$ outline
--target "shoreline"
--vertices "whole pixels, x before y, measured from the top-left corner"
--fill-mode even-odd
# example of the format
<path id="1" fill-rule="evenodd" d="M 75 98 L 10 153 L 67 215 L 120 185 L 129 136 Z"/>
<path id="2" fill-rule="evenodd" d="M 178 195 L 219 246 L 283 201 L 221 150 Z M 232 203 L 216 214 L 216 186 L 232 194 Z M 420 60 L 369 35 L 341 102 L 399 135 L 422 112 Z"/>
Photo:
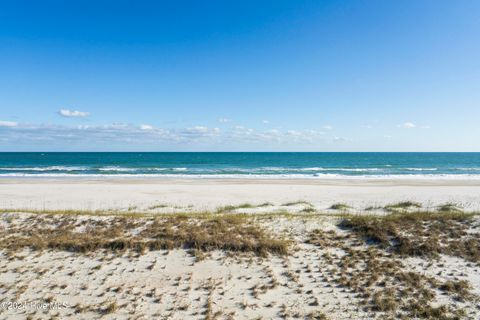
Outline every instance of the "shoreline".
<path id="1" fill-rule="evenodd" d="M 302 182 L 315 184 L 350 183 L 360 183 L 364 182 L 373 183 L 414 183 L 421 182 L 446 184 L 452 182 L 462 185 L 471 183 L 480 186 L 480 175 L 382 175 L 362 176 L 338 175 L 325 176 L 293 175 L 142 175 L 138 174 L 132 175 L 103 175 L 88 174 L 84 175 L 36 175 L 8 176 L 0 175 L 0 183 L 33 182 L 37 181 L 62 182 L 68 181 L 79 182 L 83 181 L 98 182 L 106 181 L 111 182 L 117 181 L 122 182 L 136 182 L 134 181 L 159 183 L 166 182 L 220 182 L 224 181 L 245 183 L 249 182 L 294 183 Z"/>
<path id="2" fill-rule="evenodd" d="M 252 180 L 273 181 L 284 180 L 286 181 L 299 180 L 324 182 L 329 181 L 410 181 L 414 180 L 423 181 L 458 181 L 462 182 L 475 181 L 480 185 L 480 174 L 408 174 L 386 175 L 343 175 L 333 174 L 311 175 L 296 175 L 292 174 L 276 175 L 260 174 L 256 175 L 234 174 L 209 175 L 193 174 L 187 174 L 183 175 L 177 174 L 76 174 L 0 174 L 0 181 L 29 180 L 85 180 L 99 181 L 102 180 L 143 180 L 166 181 L 176 180 L 183 181 L 194 180 L 206 181 L 210 180 L 215 181 L 229 180 L 233 181 Z"/>

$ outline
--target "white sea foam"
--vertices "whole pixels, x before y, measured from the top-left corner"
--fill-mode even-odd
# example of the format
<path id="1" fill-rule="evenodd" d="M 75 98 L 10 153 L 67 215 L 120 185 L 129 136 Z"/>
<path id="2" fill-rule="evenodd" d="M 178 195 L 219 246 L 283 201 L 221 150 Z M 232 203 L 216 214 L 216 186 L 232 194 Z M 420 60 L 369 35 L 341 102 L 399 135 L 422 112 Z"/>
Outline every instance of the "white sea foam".
<path id="1" fill-rule="evenodd" d="M 338 174 L 274 174 L 252 174 L 248 175 L 242 174 L 125 174 L 80 174 L 58 173 L 5 173 L 0 175 L 0 178 L 16 177 L 37 178 L 170 178 L 193 179 L 320 179 L 367 180 L 385 180 L 420 179 L 433 180 L 437 179 L 454 180 L 480 180 L 480 174 L 430 174 L 426 175 L 418 174 L 375 175 L 359 175 L 355 176 Z"/>
<path id="2" fill-rule="evenodd" d="M 133 168 L 129 168 L 113 166 L 109 166 L 111 167 L 102 167 L 97 169 L 100 171 L 105 171 L 122 172 L 134 172 L 138 169 Z"/>
<path id="3" fill-rule="evenodd" d="M 49 166 L 45 167 L 0 167 L 0 170 L 7 171 L 37 171 L 41 172 L 48 171 L 78 171 L 87 170 L 88 168 L 89 167 L 77 166 Z"/>
<path id="4" fill-rule="evenodd" d="M 149 171 L 186 171 L 189 169 L 184 167 L 172 168 L 159 168 L 155 167 L 151 168 L 143 168 L 139 167 L 137 168 L 133 168 L 114 166 L 109 166 L 97 168 L 81 166 L 49 166 L 45 167 L 0 167 L 0 171 L 12 171 L 21 172 L 30 171 L 35 172 L 58 171 L 63 171 L 67 172 L 74 171 L 87 171 L 122 172 L 126 172 Z"/>
<path id="5" fill-rule="evenodd" d="M 325 178 L 348 179 L 384 179 L 425 178 L 434 179 L 438 178 L 447 179 L 478 179 L 480 167 L 445 168 L 445 170 L 433 167 L 429 168 L 414 167 L 404 168 L 382 168 L 374 167 L 370 168 L 326 167 L 299 167 L 295 168 L 287 167 L 265 167 L 245 168 L 239 167 L 207 168 L 167 167 L 134 167 L 112 166 L 95 167 L 83 166 L 56 166 L 34 167 L 13 167 L 0 167 L 0 177 L 93 177 L 146 177 L 207 178 L 260 178 L 265 179 L 288 178 L 305 178 L 314 179 Z"/>
<path id="6" fill-rule="evenodd" d="M 326 172 L 333 171 L 356 172 L 368 172 L 381 171 L 385 169 L 379 168 L 334 168 L 312 167 L 299 168 L 283 167 L 270 167 L 248 168 L 237 168 L 203 168 L 191 169 L 192 171 L 199 172 L 211 172 L 215 173 L 236 172 L 255 173 L 274 172 L 281 172 L 285 173 L 298 172 Z"/>

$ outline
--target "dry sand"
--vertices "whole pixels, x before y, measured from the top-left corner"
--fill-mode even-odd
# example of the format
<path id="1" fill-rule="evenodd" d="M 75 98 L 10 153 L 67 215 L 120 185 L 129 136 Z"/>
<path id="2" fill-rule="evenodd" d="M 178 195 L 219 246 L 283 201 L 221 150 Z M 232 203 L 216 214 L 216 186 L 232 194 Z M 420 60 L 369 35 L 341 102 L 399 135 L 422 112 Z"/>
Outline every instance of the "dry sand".
<path id="1" fill-rule="evenodd" d="M 61 209 L 95 210 L 100 209 L 116 209 L 142 211 L 157 205 L 158 212 L 183 211 L 198 211 L 213 210 L 220 206 L 248 203 L 256 205 L 267 202 L 277 205 L 302 200 L 308 201 L 319 210 L 327 209 L 334 203 L 345 203 L 358 210 L 362 210 L 369 206 L 380 206 L 407 200 L 420 202 L 428 209 L 447 202 L 454 202 L 469 211 L 480 211 L 480 180 L 445 180 L 437 179 L 367 180 L 363 179 L 299 180 L 289 179 L 255 180 L 251 179 L 221 180 L 194 179 L 196 180 L 150 179 L 137 180 L 129 179 L 90 180 L 69 178 L 56 180 L 38 179 L 0 179 L 0 208 Z"/>
<path id="2" fill-rule="evenodd" d="M 0 249 L 0 319 L 254 319 L 386 319 L 390 314 L 367 309 L 361 292 L 344 283 L 348 281 L 358 281 L 376 270 L 369 269 L 366 275 L 358 272 L 368 260 L 361 262 L 355 267 L 344 266 L 352 249 L 356 252 L 368 252 L 366 245 L 347 245 L 347 249 L 339 247 L 320 247 L 306 242 L 309 232 L 316 229 L 326 231 L 335 230 L 340 237 L 343 232 L 338 229 L 336 217 L 325 216 L 317 218 L 288 218 L 282 217 L 263 219 L 256 222 L 274 234 L 286 234 L 294 243 L 290 253 L 285 256 L 270 254 L 266 257 L 220 251 L 209 251 L 201 261 L 184 249 L 146 251 L 141 254 L 134 252 L 112 252 L 99 250 L 85 254 L 58 250 L 18 250 L 11 253 Z M 378 256 L 378 261 L 397 264 L 396 274 L 409 275 L 413 271 L 421 281 L 415 282 L 405 297 L 397 297 L 400 305 L 408 304 L 407 300 L 415 296 L 412 288 L 427 288 L 427 276 L 441 284 L 450 281 L 469 281 L 471 298 L 458 298 L 457 294 L 437 289 L 429 290 L 435 296 L 430 304 L 435 307 L 442 305 L 453 310 L 464 309 L 463 319 L 478 319 L 480 312 L 478 306 L 480 294 L 480 264 L 445 255 L 433 259 L 416 257 L 401 259 L 387 256 Z M 54 228 L 60 223 L 60 215 L 55 215 L 43 223 L 39 215 L 4 213 L 0 217 L 2 227 L 32 228 L 33 223 Z M 381 284 L 383 271 L 379 271 L 378 285 L 367 288 L 373 292 L 391 288 L 398 293 L 406 283 Z M 86 217 L 78 216 L 78 226 L 93 226 L 96 221 L 109 222 L 108 217 Z M 471 232 L 480 233 L 480 220 L 476 219 Z M 385 274 L 386 281 L 395 280 Z"/>
<path id="3" fill-rule="evenodd" d="M 341 276 L 353 270 L 342 266 L 342 260 L 349 251 L 341 248 L 323 248 L 306 242 L 308 233 L 315 229 L 326 231 L 333 230 L 341 235 L 344 231 L 337 226 L 338 217 L 322 215 L 334 203 L 345 203 L 353 207 L 350 212 L 362 212 L 367 206 L 378 206 L 408 200 L 420 202 L 428 209 L 447 202 L 454 202 L 473 212 L 480 208 L 480 181 L 423 180 L 379 181 L 346 180 L 328 181 L 296 180 L 76 180 L 0 180 L 0 208 L 108 210 L 157 213 L 211 210 L 227 205 L 272 203 L 261 207 L 236 208 L 230 212 L 304 212 L 309 208 L 317 209 L 318 217 L 263 217 L 256 222 L 272 234 L 290 239 L 295 243 L 287 256 L 269 255 L 263 258 L 253 255 L 239 255 L 221 251 L 211 251 L 201 262 L 184 249 L 148 251 L 142 254 L 98 252 L 84 254 L 58 250 L 39 251 L 24 249 L 11 254 L 0 249 L 0 319 L 224 319 L 379 319 L 388 314 L 364 309 L 361 295 L 342 283 Z M 438 259 L 415 257 L 395 260 L 403 272 L 415 272 L 423 277 L 431 277 L 440 283 L 464 280 L 470 282 L 472 298 L 461 300 L 436 288 L 432 305 L 464 310 L 461 319 L 480 319 L 480 264 L 442 254 Z M 6 232 L 11 225 L 33 227 L 28 213 L 6 213 L 0 215 L 0 227 Z M 480 235 L 480 219 L 476 219 L 469 232 Z M 110 218 L 78 216 L 80 226 L 82 220 Z M 301 200 L 311 203 L 288 204 Z M 367 245 L 361 245 L 358 250 L 367 250 Z"/>

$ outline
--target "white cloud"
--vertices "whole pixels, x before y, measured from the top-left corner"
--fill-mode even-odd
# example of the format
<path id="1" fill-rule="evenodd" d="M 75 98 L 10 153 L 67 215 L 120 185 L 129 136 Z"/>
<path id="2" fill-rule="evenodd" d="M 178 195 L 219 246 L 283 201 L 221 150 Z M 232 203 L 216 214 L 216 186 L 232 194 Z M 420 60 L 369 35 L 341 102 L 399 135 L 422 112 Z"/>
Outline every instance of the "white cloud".
<path id="1" fill-rule="evenodd" d="M 204 126 L 196 126 L 194 127 L 186 128 L 186 129 L 174 132 L 178 139 L 188 141 L 195 141 L 199 139 L 205 139 L 217 137 L 220 135 L 220 129 L 218 128 L 211 128 Z"/>
<path id="2" fill-rule="evenodd" d="M 333 142 L 339 142 L 339 143 L 343 142 L 347 142 L 348 140 L 348 139 L 343 137 L 339 137 L 335 136 L 333 139 Z"/>
<path id="3" fill-rule="evenodd" d="M 288 135 L 295 136 L 301 136 L 302 134 L 301 132 L 294 130 L 288 130 L 287 133 Z"/>
<path id="4" fill-rule="evenodd" d="M 262 120 L 262 123 L 264 124 L 268 124 L 271 122 L 268 120 Z"/>
<path id="5" fill-rule="evenodd" d="M 0 127 L 17 127 L 18 125 L 18 123 L 17 122 L 7 121 L 0 121 Z"/>
<path id="6" fill-rule="evenodd" d="M 160 128 L 145 124 L 136 125 L 121 123 L 114 123 L 101 125 L 80 125 L 76 126 L 45 124 L 23 124 L 12 130 L 3 130 L 0 145 L 8 144 L 12 146 L 33 145 L 41 146 L 74 147 L 81 147 L 88 148 L 93 145 L 100 147 L 109 146 L 116 146 L 120 148 L 132 146 L 179 146 L 190 145 L 229 146 L 239 145 L 262 146 L 270 144 L 275 144 L 288 146 L 292 145 L 296 146 L 314 144 L 322 142 L 326 143 L 323 132 L 314 130 L 284 130 L 280 129 L 258 130 L 242 126 L 238 126 L 223 130 L 217 127 L 197 126 L 185 128 Z M 13 126 L 13 123 L 2 121 L 0 125 Z"/>
<path id="7" fill-rule="evenodd" d="M 59 114 L 64 117 L 85 117 L 89 115 L 89 114 L 90 113 L 81 111 L 65 109 L 62 109 L 58 111 Z"/>
<path id="8" fill-rule="evenodd" d="M 152 130 L 154 129 L 153 126 L 145 124 L 141 124 L 143 125 L 140 125 L 140 129 L 143 130 Z"/>
<path id="9" fill-rule="evenodd" d="M 124 123 L 111 123 L 113 124 L 109 124 L 102 126 L 106 129 L 115 129 L 128 128 L 129 126 L 128 124 Z"/>
<path id="10" fill-rule="evenodd" d="M 219 117 L 218 122 L 223 123 L 228 123 L 232 121 L 231 119 L 225 118 L 220 118 Z"/>
<path id="11" fill-rule="evenodd" d="M 408 129 L 414 128 L 417 126 L 414 123 L 410 122 L 404 122 L 406 123 L 400 124 L 396 127 Z"/>
<path id="12" fill-rule="evenodd" d="M 198 133 L 205 133 L 209 131 L 208 127 L 202 126 L 194 126 L 196 127 L 187 128 L 186 130 L 187 132 Z"/>
<path id="13" fill-rule="evenodd" d="M 330 125 L 327 125 L 323 126 L 323 129 L 328 130 L 332 130 L 333 128 L 334 127 Z"/>
<path id="14" fill-rule="evenodd" d="M 319 135 L 323 135 L 327 134 L 323 131 L 311 130 L 306 130 L 304 131 L 306 135 L 307 134 L 314 136 Z"/>
<path id="15" fill-rule="evenodd" d="M 390 135 L 384 135 L 384 137 L 383 135 L 384 139 L 390 139 L 393 137 Z"/>

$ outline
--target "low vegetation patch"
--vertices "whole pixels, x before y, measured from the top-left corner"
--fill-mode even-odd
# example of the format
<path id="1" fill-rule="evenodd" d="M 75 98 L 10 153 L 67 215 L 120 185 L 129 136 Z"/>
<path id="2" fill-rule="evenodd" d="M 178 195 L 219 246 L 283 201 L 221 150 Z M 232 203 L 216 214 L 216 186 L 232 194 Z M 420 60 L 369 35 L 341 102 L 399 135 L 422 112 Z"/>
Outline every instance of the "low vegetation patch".
<path id="1" fill-rule="evenodd" d="M 462 212 L 462 211 L 459 207 L 459 206 L 453 203 L 448 203 L 441 205 L 438 207 L 438 211 L 441 212 Z"/>
<path id="2" fill-rule="evenodd" d="M 313 207 L 308 207 L 310 206 L 306 207 L 299 211 L 302 213 L 312 213 L 316 212 L 316 209 Z"/>
<path id="3" fill-rule="evenodd" d="M 220 250 L 239 252 L 250 252 L 263 256 L 270 253 L 283 255 L 287 253 L 288 244 L 287 240 L 275 238 L 255 223 L 252 219 L 234 216 L 223 216 L 200 219 L 178 216 L 154 218 L 104 217 L 99 218 L 79 216 L 75 217 L 58 215 L 30 215 L 21 219 L 19 215 L 4 215 L 2 220 L 9 225 L 0 230 L 0 249 L 11 251 L 27 248 L 38 250 L 50 249 L 86 253 L 98 250 L 105 250 L 119 252 L 126 250 L 133 250 L 141 253 L 150 250 L 183 248 L 203 251 Z"/>
<path id="4" fill-rule="evenodd" d="M 352 208 L 348 205 L 343 203 L 335 203 L 337 204 L 333 204 L 329 209 L 336 210 L 346 210 Z"/>
<path id="5" fill-rule="evenodd" d="M 148 208 L 148 210 L 152 210 L 166 208 L 170 207 L 169 205 L 165 204 L 155 204 L 157 205 L 153 205 Z"/>
<path id="6" fill-rule="evenodd" d="M 403 210 L 418 209 L 422 208 L 422 205 L 419 203 L 411 201 L 405 201 L 397 203 L 388 205 L 383 208 L 387 211 L 394 211 L 392 212 Z"/>
<path id="7" fill-rule="evenodd" d="M 480 234 L 468 232 L 473 215 L 457 212 L 449 212 L 445 213 L 439 212 L 414 212 L 412 213 L 397 213 L 384 216 L 351 216 L 344 219 L 339 225 L 343 228 L 349 230 L 368 243 L 373 243 L 393 253 L 402 255 L 435 257 L 442 254 L 460 257 L 472 262 L 480 262 Z"/>
<path id="8" fill-rule="evenodd" d="M 289 202 L 282 204 L 282 206 L 293 206 L 300 205 L 311 206 L 313 205 L 309 202 L 302 200 L 299 201 Z"/>
<path id="9" fill-rule="evenodd" d="M 370 236 L 381 231 L 381 226 L 367 232 L 350 229 L 345 232 L 315 230 L 310 233 L 306 242 L 321 248 L 324 252 L 319 264 L 325 280 L 335 286 L 345 288 L 345 290 L 356 294 L 364 311 L 376 313 L 381 319 L 434 319 L 451 320 L 464 318 L 465 312 L 460 305 L 439 305 L 437 298 L 438 293 L 442 292 L 450 297 L 453 301 L 471 299 L 470 285 L 464 281 L 450 281 L 442 282 L 421 272 L 409 271 L 399 255 L 391 253 L 388 246 L 373 245 L 365 247 L 364 234 Z M 360 221 L 368 221 L 369 228 L 374 226 L 381 219 L 364 218 Z M 348 226 L 352 228 L 359 221 L 355 221 Z M 390 222 L 399 222 L 390 218 L 384 220 Z M 383 239 L 383 235 L 379 235 L 379 239 Z"/>
<path id="10" fill-rule="evenodd" d="M 229 205 L 217 208 L 216 212 L 219 213 L 228 213 L 238 209 L 247 209 L 264 207 L 272 205 L 269 203 L 263 203 L 259 205 L 255 205 L 248 203 L 241 203 L 243 204 L 235 205 Z"/>

